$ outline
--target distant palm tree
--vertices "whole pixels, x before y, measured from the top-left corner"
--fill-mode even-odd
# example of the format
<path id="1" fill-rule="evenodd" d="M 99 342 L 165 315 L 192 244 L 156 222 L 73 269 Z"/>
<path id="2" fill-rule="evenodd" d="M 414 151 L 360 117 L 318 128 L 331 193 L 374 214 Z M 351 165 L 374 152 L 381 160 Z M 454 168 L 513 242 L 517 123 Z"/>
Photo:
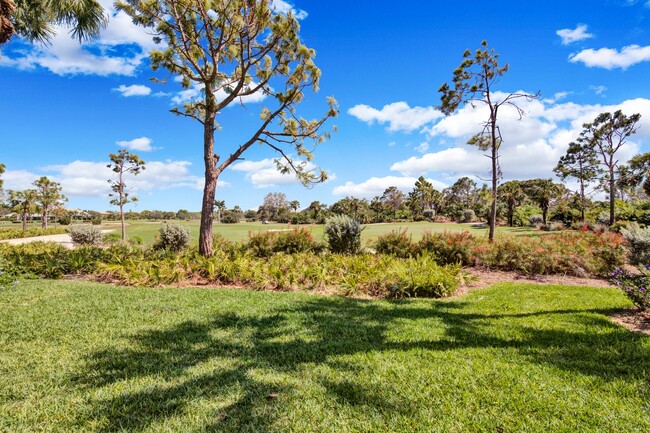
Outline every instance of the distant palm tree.
<path id="1" fill-rule="evenodd" d="M 222 211 L 226 209 L 225 201 L 223 200 L 215 200 L 214 206 L 217 208 L 217 223 L 220 224 L 221 222 L 221 217 Z"/>

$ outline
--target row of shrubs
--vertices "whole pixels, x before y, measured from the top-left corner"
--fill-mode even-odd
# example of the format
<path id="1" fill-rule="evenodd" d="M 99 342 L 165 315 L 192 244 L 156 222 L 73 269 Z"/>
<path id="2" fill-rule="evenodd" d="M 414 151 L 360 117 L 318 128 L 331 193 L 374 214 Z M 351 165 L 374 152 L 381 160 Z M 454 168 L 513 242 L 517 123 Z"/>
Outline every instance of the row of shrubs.
<path id="1" fill-rule="evenodd" d="M 519 272 L 530 275 L 541 274 L 562 274 L 580 276 L 608 276 L 616 267 L 625 263 L 627 253 L 626 244 L 631 248 L 633 263 L 646 263 L 647 257 L 635 257 L 641 254 L 650 255 L 650 236 L 637 227 L 622 231 L 628 239 L 627 244 L 622 235 L 610 232 L 566 231 L 534 237 L 528 236 L 503 236 L 490 243 L 485 238 L 475 236 L 467 232 L 457 233 L 425 233 L 420 241 L 414 243 L 405 230 L 392 232 L 379 237 L 373 246 L 378 254 L 408 259 L 426 255 L 439 265 L 456 264 Z M 329 252 L 351 255 L 361 252 L 360 226 L 344 216 L 329 221 L 325 228 L 326 243 L 317 242 L 310 232 L 303 228 L 287 231 L 250 233 L 247 242 L 235 244 L 219 236 L 215 237 L 215 251 L 228 251 L 231 256 L 249 254 L 258 258 L 268 258 L 280 253 L 287 254 L 311 253 L 318 254 Z M 170 224 L 162 224 L 155 248 L 178 252 L 188 248 L 191 236 L 185 227 Z M 97 244 L 102 235 L 91 226 L 79 227 L 79 232 L 70 231 L 77 244 Z"/>
<path id="2" fill-rule="evenodd" d="M 40 228 L 30 228 L 24 231 L 20 229 L 0 229 L 0 240 L 16 239 L 21 238 L 61 234 L 67 233 L 67 228 L 58 227 L 56 228 L 50 228 L 46 229 Z"/>
<path id="3" fill-rule="evenodd" d="M 376 253 L 405 258 L 426 254 L 432 255 L 438 264 L 460 263 L 465 266 L 476 266 L 485 268 L 519 272 L 530 275 L 541 274 L 562 274 L 578 276 L 606 276 L 617 267 L 625 263 L 627 253 L 623 236 L 607 232 L 603 233 L 567 231 L 539 236 L 503 236 L 490 243 L 484 238 L 477 237 L 467 232 L 457 233 L 425 233 L 419 242 L 413 242 L 411 237 L 404 231 L 394 231 L 378 238 L 375 244 Z"/>
<path id="4" fill-rule="evenodd" d="M 203 284 L 237 286 L 271 290 L 318 290 L 344 295 L 367 295 L 385 297 L 449 297 L 467 277 L 460 265 L 438 265 L 431 256 L 425 255 L 407 259 L 370 254 L 347 255 L 300 252 L 293 254 L 278 253 L 268 257 L 259 257 L 238 245 L 216 238 L 219 247 L 211 258 L 200 256 L 195 248 L 177 252 L 153 247 L 145 248 L 118 243 L 109 247 L 85 246 L 71 250 L 52 243 L 38 243 L 15 246 L 0 245 L 0 253 L 14 277 L 35 278 L 59 278 L 67 274 L 93 275 L 97 280 L 145 287 L 186 284 L 197 285 Z"/>

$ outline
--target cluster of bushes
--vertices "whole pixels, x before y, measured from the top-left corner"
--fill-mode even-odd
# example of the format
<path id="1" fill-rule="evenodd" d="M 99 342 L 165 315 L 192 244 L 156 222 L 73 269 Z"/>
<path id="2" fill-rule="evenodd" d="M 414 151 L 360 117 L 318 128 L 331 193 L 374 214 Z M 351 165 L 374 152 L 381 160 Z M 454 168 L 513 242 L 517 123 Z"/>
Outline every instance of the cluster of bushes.
<path id="1" fill-rule="evenodd" d="M 101 281 L 108 281 L 137 286 L 155 286 L 175 284 L 194 284 L 235 285 L 259 289 L 282 290 L 322 290 L 344 295 L 367 295 L 389 297 L 439 297 L 452 295 L 465 276 L 459 265 L 439 265 L 429 256 L 425 255 L 405 260 L 390 256 L 368 254 L 346 255 L 305 252 L 293 254 L 277 253 L 269 257 L 258 257 L 240 244 L 233 244 L 222 239 L 216 240 L 223 246 L 211 257 L 203 257 L 193 248 L 180 253 L 158 248 L 143 248 L 122 244 L 105 247 L 87 246 L 69 250 L 55 244 L 39 243 L 16 246 L 2 245 L 0 249 L 14 277 L 57 278 L 69 274 L 93 275 Z"/>
<path id="2" fill-rule="evenodd" d="M 580 276 L 606 276 L 615 268 L 625 263 L 626 254 L 625 241 L 621 235 L 614 233 L 598 233 L 586 231 L 568 231 L 536 237 L 522 236 L 504 236 L 491 243 L 467 232 L 457 233 L 425 233 L 419 242 L 413 242 L 405 231 L 389 233 L 379 237 L 375 244 L 377 253 L 393 255 L 399 257 L 414 257 L 427 253 L 440 265 L 457 263 L 467 266 L 476 266 L 492 269 L 521 272 L 525 274 L 562 274 Z"/>
<path id="3" fill-rule="evenodd" d="M 650 310 L 650 265 L 639 266 L 639 273 L 633 274 L 618 267 L 611 275 L 611 281 L 625 293 L 632 302 L 642 310 Z"/>
<path id="4" fill-rule="evenodd" d="M 67 232 L 67 229 L 58 227 L 59 228 L 50 228 L 46 229 L 38 228 L 30 228 L 24 231 L 20 229 L 0 229 L 0 240 L 16 239 L 21 238 L 41 236 L 48 235 L 63 234 Z"/>

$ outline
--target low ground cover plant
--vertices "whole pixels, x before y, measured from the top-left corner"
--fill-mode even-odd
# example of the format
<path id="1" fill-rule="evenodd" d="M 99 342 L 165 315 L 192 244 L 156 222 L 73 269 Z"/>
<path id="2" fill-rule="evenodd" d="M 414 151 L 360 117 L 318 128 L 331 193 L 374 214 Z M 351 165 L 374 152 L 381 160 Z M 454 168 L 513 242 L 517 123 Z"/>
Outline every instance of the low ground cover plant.
<path id="1" fill-rule="evenodd" d="M 0 240 L 16 239 L 21 238 L 41 236 L 48 235 L 63 234 L 67 233 L 67 229 L 62 227 L 57 227 L 55 228 L 50 228 L 46 229 L 38 228 L 30 228 L 24 231 L 20 229 L 0 229 Z"/>

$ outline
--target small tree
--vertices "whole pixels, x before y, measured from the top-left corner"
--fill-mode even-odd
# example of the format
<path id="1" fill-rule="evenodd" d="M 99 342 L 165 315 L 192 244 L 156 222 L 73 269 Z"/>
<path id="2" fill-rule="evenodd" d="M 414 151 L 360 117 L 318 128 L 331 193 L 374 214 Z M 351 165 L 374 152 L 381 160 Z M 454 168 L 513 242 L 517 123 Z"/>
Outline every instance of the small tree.
<path id="1" fill-rule="evenodd" d="M 155 41 L 164 42 L 164 48 L 150 52 L 151 65 L 154 70 L 162 68 L 180 76 L 183 88 L 195 87 L 201 95 L 181 107 L 173 108 L 172 112 L 198 121 L 203 127 L 203 151 L 205 174 L 199 241 L 200 255 L 211 256 L 213 247 L 212 230 L 214 201 L 218 178 L 225 169 L 240 158 L 255 143 L 267 146 L 278 154 L 277 167 L 283 173 L 293 172 L 304 185 L 325 181 L 328 175 L 320 170 L 313 170 L 310 163 L 314 155 L 305 143 L 310 139 L 315 145 L 327 139 L 329 134 L 320 132 L 325 120 L 338 114 L 336 101 L 330 97 L 328 110 L 322 119 L 308 120 L 297 115 L 296 106 L 303 100 L 305 89 L 317 90 L 321 72 L 314 63 L 315 51 L 302 43 L 299 36 L 299 23 L 292 13 L 283 14 L 276 11 L 269 0 L 124 0 L 116 3 L 118 9 L 127 13 L 136 23 L 146 27 L 155 34 Z M 242 102 L 241 97 L 260 95 L 265 97 L 259 123 L 255 125 L 245 139 L 231 148 L 215 152 L 215 133 L 218 128 L 217 117 L 228 106 Z"/>
<path id="2" fill-rule="evenodd" d="M 489 109 L 489 117 L 483 124 L 483 129 L 469 140 L 468 144 L 475 145 L 482 151 L 490 150 L 489 157 L 491 161 L 491 189 L 492 199 L 489 220 L 489 240 L 493 241 L 495 231 L 497 208 L 497 187 L 502 174 L 499 162 L 499 150 L 503 140 L 497 123 L 499 109 L 504 106 L 514 107 L 520 118 L 524 115 L 524 111 L 513 101 L 523 98 L 530 100 L 539 98 L 540 94 L 516 93 L 511 93 L 500 99 L 495 98 L 493 87 L 509 68 L 508 63 L 501 67 L 498 62 L 499 55 L 492 49 L 488 49 L 488 44 L 485 40 L 481 43 L 482 49 L 476 50 L 473 57 L 470 50 L 466 50 L 463 55 L 463 60 L 453 74 L 453 89 L 446 83 L 439 88 L 441 95 L 441 104 L 438 108 L 446 115 L 454 113 L 461 104 L 469 103 L 473 105 L 477 103 L 485 104 Z"/>
<path id="3" fill-rule="evenodd" d="M 386 207 L 392 211 L 394 220 L 398 219 L 397 218 L 397 212 L 402 206 L 404 204 L 405 198 L 404 194 L 395 186 L 389 186 L 384 192 L 381 198 Z"/>
<path id="4" fill-rule="evenodd" d="M 616 155 L 628 138 L 636 132 L 641 115 L 635 114 L 628 116 L 618 110 L 614 113 L 605 112 L 598 115 L 593 122 L 583 124 L 583 130 L 580 135 L 580 140 L 593 149 L 598 156 L 605 175 L 602 181 L 602 188 L 609 194 L 609 225 L 613 224 L 615 220 L 615 202 L 617 185 L 616 176 L 616 171 L 619 162 Z"/>
<path id="5" fill-rule="evenodd" d="M 68 199 L 62 194 L 61 184 L 57 183 L 44 176 L 34 182 L 33 185 L 36 186 L 36 202 L 40 208 L 42 217 L 42 228 L 47 229 L 48 227 L 48 219 L 49 213 L 52 208 L 60 205 Z"/>
<path id="6" fill-rule="evenodd" d="M 124 211 L 124 206 L 130 203 L 137 202 L 138 198 L 130 194 L 124 179 L 125 175 L 131 175 L 135 176 L 145 169 L 145 161 L 141 160 L 138 155 L 129 152 L 125 149 L 120 149 L 117 154 L 108 154 L 112 164 L 107 165 L 113 172 L 117 174 L 117 180 L 108 180 L 113 193 L 109 194 L 111 205 L 119 206 L 121 226 L 121 237 L 122 241 L 126 240 L 125 220 Z"/>
<path id="7" fill-rule="evenodd" d="M 503 183 L 498 189 L 499 196 L 505 201 L 508 226 L 513 227 L 514 225 L 514 217 L 516 208 L 522 204 L 526 199 L 527 197 L 523 189 L 520 181 L 514 180 Z"/>
<path id="8" fill-rule="evenodd" d="M 289 202 L 289 207 L 293 212 L 297 212 L 300 208 L 300 202 L 297 200 L 293 200 Z"/>
<path id="9" fill-rule="evenodd" d="M 563 180 L 569 177 L 577 179 L 579 183 L 580 208 L 582 220 L 584 221 L 587 201 L 586 194 L 586 189 L 588 184 L 596 180 L 600 172 L 598 159 L 595 150 L 587 141 L 584 136 L 580 136 L 576 142 L 571 142 L 565 155 L 561 157 L 553 171 Z"/>
<path id="10" fill-rule="evenodd" d="M 29 215 L 35 211 L 37 196 L 37 190 L 29 189 L 22 191 L 9 191 L 9 206 L 15 211 L 21 213 L 22 227 L 23 232 L 27 230 L 27 219 Z"/>
<path id="11" fill-rule="evenodd" d="M 217 210 L 217 224 L 221 224 L 221 222 L 222 212 L 226 209 L 226 205 L 224 200 L 215 200 L 215 201 L 214 205 Z"/>
<path id="12" fill-rule="evenodd" d="M 630 171 L 630 176 L 627 182 L 636 188 L 640 186 L 642 187 L 646 195 L 650 197 L 650 151 L 642 154 L 634 156 L 628 163 Z"/>
<path id="13" fill-rule="evenodd" d="M 531 179 L 533 180 L 522 181 L 521 184 L 524 191 L 528 197 L 536 203 L 542 209 L 542 222 L 546 226 L 548 213 L 550 209 L 558 200 L 562 198 L 566 189 L 563 185 L 555 183 L 550 179 Z"/>

